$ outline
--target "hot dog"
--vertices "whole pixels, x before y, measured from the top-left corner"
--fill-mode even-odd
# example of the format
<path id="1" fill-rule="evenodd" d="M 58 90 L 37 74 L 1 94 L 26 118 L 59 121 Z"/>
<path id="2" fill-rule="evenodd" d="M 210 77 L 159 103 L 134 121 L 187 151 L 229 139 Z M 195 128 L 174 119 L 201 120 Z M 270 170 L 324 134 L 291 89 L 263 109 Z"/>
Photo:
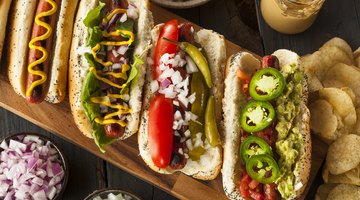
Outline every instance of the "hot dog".
<path id="1" fill-rule="evenodd" d="M 6 1 L 1 1 L 0 4 L 0 13 L 2 21 L 1 19 L 0 24 L 0 29 L 2 30 L 4 30 L 0 32 L 0 60 L 1 58 L 2 52 L 4 40 L 6 31 L 5 32 L 6 28 L 8 16 L 9 11 L 10 7 L 12 1 L 10 0 Z"/>
<path id="2" fill-rule="evenodd" d="M 214 179 L 220 171 L 222 160 L 221 133 L 221 101 L 223 93 L 223 71 L 226 57 L 225 42 L 224 37 L 210 30 L 203 29 L 196 32 L 191 23 L 183 23 L 179 24 L 177 20 L 171 20 L 164 24 L 160 24 L 154 27 L 152 34 L 153 47 L 149 59 L 152 66 L 147 67 L 147 79 L 144 99 L 142 119 L 138 136 L 139 149 L 141 157 L 150 168 L 159 173 L 171 173 L 179 171 L 199 179 L 208 180 Z"/>
<path id="3" fill-rule="evenodd" d="M 225 137 L 223 171 L 223 184 L 226 195 L 231 199 L 292 199 L 300 197 L 306 186 L 309 178 L 311 145 L 309 125 L 309 111 L 306 106 L 307 100 L 307 89 L 306 78 L 299 62 L 299 56 L 295 53 L 288 50 L 278 50 L 271 55 L 263 57 L 261 61 L 249 53 L 241 52 L 233 55 L 228 59 L 225 82 L 225 93 L 223 101 L 224 131 Z"/>
<path id="4" fill-rule="evenodd" d="M 138 129 L 141 106 L 142 89 L 144 82 L 146 56 L 150 42 L 150 31 L 153 26 L 152 13 L 148 10 L 149 2 L 141 0 L 97 1 L 81 0 L 74 26 L 74 35 L 71 48 L 70 57 L 69 80 L 69 95 L 72 113 L 75 121 L 82 133 L 88 137 L 93 138 L 101 151 L 105 151 L 104 147 L 112 142 L 125 139 L 136 133 Z"/>
<path id="5" fill-rule="evenodd" d="M 51 103 L 59 103 L 64 99 L 66 91 L 67 70 L 68 60 L 68 49 L 71 41 L 73 20 L 77 4 L 77 0 L 73 1 L 65 0 L 51 0 L 29 1 L 22 1 L 18 0 L 14 2 L 14 10 L 11 15 L 11 23 L 9 57 L 9 61 L 8 74 L 10 82 L 16 92 L 27 99 L 30 103 L 41 103 L 44 99 Z"/>

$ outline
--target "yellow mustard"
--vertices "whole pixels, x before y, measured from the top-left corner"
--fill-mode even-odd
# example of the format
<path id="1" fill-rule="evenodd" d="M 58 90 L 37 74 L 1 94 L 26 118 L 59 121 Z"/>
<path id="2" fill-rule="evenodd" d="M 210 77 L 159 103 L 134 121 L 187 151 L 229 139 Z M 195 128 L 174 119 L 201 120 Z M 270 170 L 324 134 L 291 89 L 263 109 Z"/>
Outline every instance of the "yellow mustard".
<path id="1" fill-rule="evenodd" d="M 101 104 L 117 110 L 104 116 L 104 118 L 95 118 L 95 122 L 101 124 L 101 125 L 112 124 L 114 123 L 124 127 L 126 126 L 126 122 L 120 119 L 114 119 L 114 117 L 119 116 L 123 114 L 128 114 L 132 112 L 130 108 L 126 106 L 111 102 L 110 99 L 123 99 L 124 101 L 125 96 L 121 94 L 107 94 L 107 96 L 93 97 L 91 99 L 92 103 Z M 96 44 L 92 49 L 92 54 L 95 60 L 99 63 L 106 67 L 110 67 L 113 63 L 109 61 L 105 62 L 101 59 L 97 57 L 97 53 L 101 47 L 101 45 L 110 46 L 119 46 L 126 45 L 130 46 L 134 40 L 135 35 L 131 31 L 121 30 L 117 30 L 112 32 L 102 31 L 102 36 L 107 37 L 125 35 L 129 36 L 129 39 L 126 41 L 121 41 L 117 42 L 113 41 L 102 41 Z M 116 78 L 121 78 L 126 81 L 128 79 L 127 72 L 131 67 L 127 64 L 122 64 L 121 69 L 123 70 L 119 73 L 111 72 L 102 72 L 101 70 L 97 71 L 94 67 L 90 67 L 90 70 L 94 75 L 97 79 L 111 86 L 121 89 L 126 87 L 126 84 L 120 85 L 113 82 L 106 77 L 110 75 Z M 116 9 L 103 19 L 103 22 L 108 22 L 115 14 L 120 13 L 125 13 L 128 11 L 125 9 Z"/>
<path id="2" fill-rule="evenodd" d="M 48 57 L 48 53 L 44 47 L 35 45 L 35 43 L 46 39 L 49 38 L 52 33 L 52 28 L 49 24 L 42 21 L 40 19 L 44 17 L 50 16 L 56 13 L 57 9 L 57 7 L 56 3 L 52 0 L 46 0 L 46 2 L 50 4 L 52 7 L 49 11 L 43 12 L 35 16 L 35 23 L 40 26 L 45 27 L 43 28 L 47 29 L 46 33 L 40 36 L 33 38 L 29 43 L 29 48 L 32 49 L 38 50 L 42 52 L 42 57 L 39 59 L 33 62 L 28 65 L 28 72 L 30 73 L 41 77 L 40 79 L 33 82 L 30 86 L 26 92 L 26 96 L 31 96 L 32 93 L 35 87 L 42 84 L 46 81 L 47 77 L 47 75 L 42 71 L 38 70 L 34 70 L 34 67 L 46 61 L 47 57 Z"/>

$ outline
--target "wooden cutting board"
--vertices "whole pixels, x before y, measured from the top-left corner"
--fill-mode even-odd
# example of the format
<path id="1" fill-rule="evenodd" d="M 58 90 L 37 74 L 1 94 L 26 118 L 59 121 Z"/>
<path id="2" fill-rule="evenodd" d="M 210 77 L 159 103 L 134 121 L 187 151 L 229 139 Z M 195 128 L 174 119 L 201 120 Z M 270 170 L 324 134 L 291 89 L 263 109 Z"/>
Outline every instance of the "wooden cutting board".
<path id="1" fill-rule="evenodd" d="M 117 142 L 107 147 L 105 154 L 100 153 L 92 139 L 87 138 L 79 131 L 74 122 L 71 113 L 69 103 L 67 98 L 61 103 L 56 105 L 45 103 L 37 105 L 27 103 L 24 99 L 16 94 L 9 83 L 6 74 L 6 66 L 1 66 L 0 83 L 0 106 L 45 129 L 79 146 L 122 169 L 152 184 L 181 199 L 226 199 L 222 186 L 221 174 L 214 181 L 200 181 L 187 176 L 181 173 L 177 173 L 170 175 L 164 175 L 156 173 L 147 167 L 139 155 L 137 143 L 137 139 L 135 135 L 127 140 Z M 320 167 L 326 152 L 318 140 L 315 139 L 313 147 L 311 183 L 317 172 Z M 156 23 L 166 22 L 171 19 L 175 18 L 185 22 L 185 20 L 153 4 L 152 3 L 151 8 Z M 227 42 L 227 56 L 244 49 L 228 41 Z"/>

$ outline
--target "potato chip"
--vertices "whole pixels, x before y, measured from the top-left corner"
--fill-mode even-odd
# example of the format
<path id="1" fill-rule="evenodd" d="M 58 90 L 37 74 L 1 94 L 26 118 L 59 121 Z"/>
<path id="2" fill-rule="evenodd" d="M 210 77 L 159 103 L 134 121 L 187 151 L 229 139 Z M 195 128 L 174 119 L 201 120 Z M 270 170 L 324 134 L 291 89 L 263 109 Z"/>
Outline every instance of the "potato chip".
<path id="1" fill-rule="evenodd" d="M 357 108 L 356 111 L 357 117 L 357 121 L 354 128 L 353 132 L 358 135 L 360 135 L 360 108 Z"/>
<path id="2" fill-rule="evenodd" d="M 353 62 L 345 52 L 340 48 L 336 46 L 332 45 L 327 46 L 323 47 L 318 51 L 317 51 L 312 54 L 307 55 L 300 58 L 300 63 L 303 68 L 305 73 L 309 79 L 309 91 L 312 92 L 318 89 L 322 88 L 321 82 L 320 82 L 323 78 L 326 71 L 331 67 L 337 63 L 345 63 L 351 65 Z"/>
<path id="3" fill-rule="evenodd" d="M 315 200 L 326 200 L 330 191 L 336 186 L 339 184 L 323 184 L 319 186 L 317 190 L 316 197 L 315 195 Z"/>
<path id="4" fill-rule="evenodd" d="M 354 58 L 351 47 L 349 45 L 346 41 L 340 38 L 336 37 L 333 38 L 325 43 L 320 49 L 320 50 L 328 46 L 335 46 L 339 48 L 345 52 L 349 58 L 350 58 L 353 62 Z"/>
<path id="5" fill-rule="evenodd" d="M 326 172 L 327 169 L 325 168 L 322 175 L 326 177 L 326 183 L 336 183 L 351 184 L 360 186 L 360 165 L 358 165 L 358 166 L 342 174 L 336 175 L 334 175 L 328 172 L 328 171 Z"/>
<path id="6" fill-rule="evenodd" d="M 346 87 L 350 87 L 353 91 L 355 93 L 356 99 L 356 107 L 360 107 L 360 71 L 359 71 L 352 66 L 347 65 L 342 63 L 338 63 L 329 69 L 325 75 L 323 80 L 322 81 L 324 87 L 335 87 L 339 88 Z"/>
<path id="7" fill-rule="evenodd" d="M 344 184 L 340 184 L 336 186 L 329 192 L 327 199 L 328 200 L 360 200 L 360 187 L 354 185 Z"/>
<path id="8" fill-rule="evenodd" d="M 336 131 L 338 126 L 338 121 L 336 116 L 334 115 L 332 105 L 325 100 L 318 100 L 309 105 L 309 107 L 311 115 L 310 122 L 311 128 L 315 134 L 317 134 L 324 139 L 332 141 L 336 139 L 339 135 L 336 135 Z"/>
<path id="9" fill-rule="evenodd" d="M 353 56 L 354 54 L 354 58 L 355 62 L 354 60 L 355 67 L 356 65 L 359 69 L 360 67 L 360 47 L 354 52 Z"/>
<path id="10" fill-rule="evenodd" d="M 353 134 L 347 134 L 349 135 L 344 135 L 340 137 L 330 145 L 328 151 L 326 159 L 326 165 L 330 173 L 336 175 L 341 174 L 355 168 L 359 165 L 360 161 L 360 136 Z"/>
<path id="11" fill-rule="evenodd" d="M 355 106 L 356 102 L 356 98 L 355 94 L 351 88 L 347 87 L 341 87 L 343 88 L 339 88 L 344 91 L 348 94 L 352 101 Z"/>
<path id="12" fill-rule="evenodd" d="M 343 120 L 344 124 L 348 127 L 352 127 L 355 125 L 356 121 L 356 113 L 355 108 L 353 104 L 353 102 L 350 96 L 344 91 L 338 88 L 330 87 L 328 88 L 324 88 L 320 90 L 319 91 L 319 98 L 327 101 L 331 104 L 335 111 Z"/>

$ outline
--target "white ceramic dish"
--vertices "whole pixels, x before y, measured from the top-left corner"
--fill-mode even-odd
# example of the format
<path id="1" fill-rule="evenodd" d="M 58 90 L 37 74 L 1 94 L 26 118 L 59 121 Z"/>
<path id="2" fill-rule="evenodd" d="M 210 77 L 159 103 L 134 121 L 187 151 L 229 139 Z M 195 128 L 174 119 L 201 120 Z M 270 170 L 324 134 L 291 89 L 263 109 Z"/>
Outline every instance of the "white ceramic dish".
<path id="1" fill-rule="evenodd" d="M 170 8 L 180 8 L 178 9 L 190 8 L 198 6 L 206 3 L 211 0 L 151 0 L 154 2 L 162 6 Z"/>

